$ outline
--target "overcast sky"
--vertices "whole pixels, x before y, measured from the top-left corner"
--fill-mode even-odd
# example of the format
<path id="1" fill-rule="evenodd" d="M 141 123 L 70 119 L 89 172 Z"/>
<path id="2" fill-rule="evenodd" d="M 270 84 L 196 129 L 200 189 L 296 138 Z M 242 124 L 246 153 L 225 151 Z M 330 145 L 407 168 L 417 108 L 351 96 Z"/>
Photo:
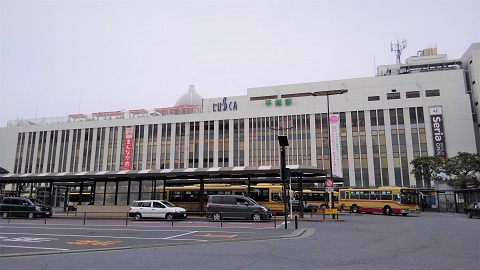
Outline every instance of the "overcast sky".
<path id="1" fill-rule="evenodd" d="M 42 1 L 0 0 L 0 126 L 4 128 L 10 120 L 65 116 L 70 114 L 133 109 L 151 109 L 173 106 L 179 97 L 188 90 L 190 84 L 194 84 L 198 93 L 205 98 L 246 95 L 247 88 L 375 76 L 375 66 L 396 63 L 395 55 L 390 49 L 390 43 L 406 39 L 408 44 L 402 55 L 402 61 L 425 48 L 436 45 L 440 54 L 447 54 L 449 59 L 459 59 L 471 44 L 480 41 L 480 1 L 319 1 L 160 1 L 72 0 Z"/>

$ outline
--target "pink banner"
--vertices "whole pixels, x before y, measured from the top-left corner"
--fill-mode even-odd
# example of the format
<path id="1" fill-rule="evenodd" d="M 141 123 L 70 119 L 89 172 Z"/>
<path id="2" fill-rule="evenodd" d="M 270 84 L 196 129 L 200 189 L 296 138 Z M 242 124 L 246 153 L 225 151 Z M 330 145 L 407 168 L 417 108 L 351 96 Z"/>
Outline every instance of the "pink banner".
<path id="1" fill-rule="evenodd" d="M 124 148 L 123 165 L 122 170 L 131 170 L 132 154 L 133 134 L 133 128 L 131 127 L 126 127 L 126 131 L 124 141 Z"/>
<path id="2" fill-rule="evenodd" d="M 340 123 L 339 114 L 331 114 L 329 119 L 330 125 L 330 136 L 331 142 L 330 140 L 332 163 L 332 176 L 343 177 L 342 161 L 341 148 L 340 127 Z"/>

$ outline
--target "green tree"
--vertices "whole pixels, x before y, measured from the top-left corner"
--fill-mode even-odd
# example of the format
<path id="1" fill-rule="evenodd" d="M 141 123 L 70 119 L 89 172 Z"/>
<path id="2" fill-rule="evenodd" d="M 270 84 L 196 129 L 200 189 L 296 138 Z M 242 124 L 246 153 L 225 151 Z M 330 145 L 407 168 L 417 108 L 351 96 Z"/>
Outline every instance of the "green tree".
<path id="1" fill-rule="evenodd" d="M 439 174 L 441 171 L 442 163 L 440 158 L 436 156 L 421 156 L 419 157 L 415 157 L 410 163 L 414 167 L 411 173 L 414 174 L 417 180 L 422 180 L 427 186 L 427 188 L 431 188 L 431 180 L 436 180 L 440 179 Z"/>
<path id="2" fill-rule="evenodd" d="M 458 155 L 451 158 L 447 158 L 444 165 L 445 173 L 451 177 L 447 182 L 450 186 L 458 186 L 462 188 L 467 188 L 467 186 L 480 186 L 480 181 L 478 175 L 480 172 L 480 154 L 476 154 L 464 152 L 458 152 Z"/>

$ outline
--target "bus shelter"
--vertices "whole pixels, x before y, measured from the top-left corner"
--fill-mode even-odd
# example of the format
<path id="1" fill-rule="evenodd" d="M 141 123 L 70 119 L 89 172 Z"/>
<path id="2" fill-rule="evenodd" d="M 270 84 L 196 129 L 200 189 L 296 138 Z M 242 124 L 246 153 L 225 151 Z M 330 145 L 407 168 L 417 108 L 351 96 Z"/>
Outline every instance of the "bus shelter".
<path id="1" fill-rule="evenodd" d="M 148 199 L 165 199 L 165 186 L 171 185 L 200 184 L 200 191 L 203 195 L 203 188 L 206 183 L 238 183 L 248 185 L 255 183 L 281 183 L 280 176 L 280 166 L 245 166 L 239 167 L 190 168 L 178 169 L 125 170 L 119 171 L 107 171 L 44 173 L 6 174 L 0 175 L 0 183 L 2 187 L 10 186 L 12 194 L 19 196 L 28 189 L 31 197 L 33 190 L 33 183 L 42 186 L 45 202 L 57 207 L 58 198 L 66 197 L 67 193 L 57 195 L 55 191 L 73 188 L 79 191 L 80 196 L 84 193 L 90 193 L 92 197 L 90 203 L 96 205 L 129 205 L 133 200 Z M 304 183 L 323 182 L 326 175 L 325 170 L 307 165 L 288 165 L 289 175 L 288 181 L 301 188 Z M 203 212 L 203 196 L 200 203 Z M 63 199 L 63 206 L 66 207 L 66 199 Z"/>

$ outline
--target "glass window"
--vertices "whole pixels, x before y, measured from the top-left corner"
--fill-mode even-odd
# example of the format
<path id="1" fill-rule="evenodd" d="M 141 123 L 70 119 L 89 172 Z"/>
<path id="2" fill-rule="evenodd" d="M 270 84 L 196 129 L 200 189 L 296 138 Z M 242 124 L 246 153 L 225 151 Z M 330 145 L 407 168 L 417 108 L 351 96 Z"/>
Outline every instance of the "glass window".
<path id="1" fill-rule="evenodd" d="M 389 191 L 381 191 L 381 199 L 384 200 L 392 200 L 392 195 L 391 193 L 393 192 Z"/>
<path id="2" fill-rule="evenodd" d="M 144 202 L 142 206 L 145 207 L 151 207 L 151 202 Z"/>
<path id="3" fill-rule="evenodd" d="M 438 89 L 434 89 L 436 90 L 425 90 L 425 96 L 428 97 L 436 96 L 440 96 L 440 90 Z"/>
<path id="4" fill-rule="evenodd" d="M 394 93 L 387 93 L 387 100 L 396 99 L 400 99 L 400 93 L 398 92 Z"/>
<path id="5" fill-rule="evenodd" d="M 257 188 L 255 188 L 252 195 L 253 199 L 257 201 L 264 201 L 268 202 L 269 200 L 269 189 L 267 188 L 263 189 Z"/>
<path id="6" fill-rule="evenodd" d="M 420 91 L 407 91 L 406 94 L 406 98 L 416 98 L 420 97 Z"/>

